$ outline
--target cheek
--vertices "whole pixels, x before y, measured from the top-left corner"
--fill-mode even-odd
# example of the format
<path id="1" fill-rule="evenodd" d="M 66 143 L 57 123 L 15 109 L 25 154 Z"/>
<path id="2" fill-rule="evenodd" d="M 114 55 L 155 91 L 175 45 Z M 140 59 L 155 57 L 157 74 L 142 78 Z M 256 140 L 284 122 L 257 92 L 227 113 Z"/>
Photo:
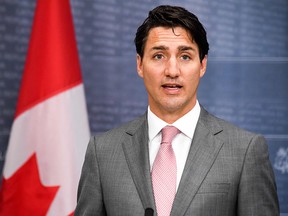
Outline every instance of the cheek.
<path id="1" fill-rule="evenodd" d="M 154 69 L 156 68 L 150 67 L 147 65 L 144 67 L 143 68 L 143 79 L 147 81 L 145 82 L 150 82 L 146 84 L 153 83 L 157 80 L 157 74 L 158 74 L 156 70 Z"/>
<path id="2" fill-rule="evenodd" d="M 156 91 L 156 89 L 158 89 L 161 84 L 161 79 L 159 75 L 158 77 L 156 73 L 150 73 L 146 71 L 143 73 L 143 77 L 144 83 L 148 91 L 151 93 L 151 91 Z"/>
<path id="3" fill-rule="evenodd" d="M 144 72 L 143 78 L 145 85 L 145 86 L 150 87 L 154 87 L 156 84 L 156 79 L 153 75 L 145 73 Z"/>
<path id="4" fill-rule="evenodd" d="M 183 76 L 184 86 L 185 86 L 191 90 L 192 89 L 193 89 L 197 88 L 198 85 L 200 80 L 200 76 L 201 76 L 199 72 L 200 71 L 193 73 L 191 75 L 191 73 L 187 75 L 184 78 Z"/>

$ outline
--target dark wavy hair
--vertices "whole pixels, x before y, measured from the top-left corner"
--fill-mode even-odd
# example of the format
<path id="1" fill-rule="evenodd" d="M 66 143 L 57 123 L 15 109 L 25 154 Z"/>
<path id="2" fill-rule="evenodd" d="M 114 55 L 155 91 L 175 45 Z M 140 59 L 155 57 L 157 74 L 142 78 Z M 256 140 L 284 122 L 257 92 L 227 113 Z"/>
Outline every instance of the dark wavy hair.
<path id="1" fill-rule="evenodd" d="M 181 27 L 188 31 L 191 37 L 195 42 L 198 45 L 200 61 L 202 62 L 203 58 L 208 54 L 209 46 L 207 39 L 206 32 L 203 26 L 198 19 L 197 16 L 182 7 L 166 5 L 162 5 L 157 7 L 150 11 L 148 16 L 137 30 L 136 35 L 134 41 L 136 47 L 136 51 L 143 59 L 144 51 L 144 47 L 145 47 L 149 32 L 152 28 L 159 27 L 168 27 L 172 28 L 172 30 L 176 27 Z"/>

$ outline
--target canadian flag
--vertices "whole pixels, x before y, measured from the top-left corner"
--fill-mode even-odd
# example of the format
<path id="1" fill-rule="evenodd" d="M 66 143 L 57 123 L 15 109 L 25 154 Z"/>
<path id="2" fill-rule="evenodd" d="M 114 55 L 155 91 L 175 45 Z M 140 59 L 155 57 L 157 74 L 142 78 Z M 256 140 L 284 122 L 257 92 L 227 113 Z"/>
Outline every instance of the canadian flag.
<path id="1" fill-rule="evenodd" d="M 38 0 L 35 13 L 33 26 L 20 90 L 16 112 L 10 136 L 3 173 L 2 184 L 0 194 L 0 216 L 51 215 L 73 215 L 76 204 L 77 187 L 86 149 L 90 134 L 83 85 L 80 68 L 69 0 Z"/>

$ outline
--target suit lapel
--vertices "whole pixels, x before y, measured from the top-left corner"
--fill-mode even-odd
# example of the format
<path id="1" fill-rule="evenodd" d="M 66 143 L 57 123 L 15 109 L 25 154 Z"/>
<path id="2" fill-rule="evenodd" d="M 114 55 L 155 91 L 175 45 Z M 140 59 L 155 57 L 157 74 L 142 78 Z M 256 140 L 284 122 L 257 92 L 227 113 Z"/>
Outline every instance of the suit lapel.
<path id="1" fill-rule="evenodd" d="M 193 139 L 185 166 L 172 209 L 171 215 L 175 216 L 179 216 L 184 215 L 202 183 L 214 162 L 223 144 L 223 142 L 215 137 L 216 134 L 221 132 L 222 130 L 213 118 L 202 108 L 201 111 L 200 117 L 195 130 Z"/>
<path id="2" fill-rule="evenodd" d="M 132 125 L 127 131 L 125 135 L 126 136 L 122 145 L 126 160 L 132 177 L 136 187 L 144 208 L 145 209 L 149 207 L 155 209 L 154 204 L 150 171 L 149 155 L 148 150 L 148 127 L 146 115 L 145 115 L 136 123 Z"/>

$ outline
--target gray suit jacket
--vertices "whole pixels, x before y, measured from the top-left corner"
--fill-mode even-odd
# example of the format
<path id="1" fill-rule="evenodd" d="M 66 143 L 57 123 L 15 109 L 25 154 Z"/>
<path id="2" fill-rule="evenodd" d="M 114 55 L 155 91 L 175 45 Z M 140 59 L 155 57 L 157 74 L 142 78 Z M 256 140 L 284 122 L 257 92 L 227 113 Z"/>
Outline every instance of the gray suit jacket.
<path id="1" fill-rule="evenodd" d="M 171 216 L 237 216 L 273 216 L 279 215 L 279 209 L 276 188 L 273 171 L 269 161 L 267 145 L 263 137 L 240 129 L 226 122 L 211 115 L 201 107 L 201 112 L 187 160 L 172 209 Z M 148 145 L 148 127 L 146 113 L 141 117 L 129 123 L 98 136 L 92 137 L 89 143 L 82 171 L 78 192 L 78 203 L 74 215 L 93 215 L 100 216 L 104 215 L 115 216 L 119 215 L 128 216 L 143 216 L 146 208 L 154 209 L 154 216 L 156 215 L 150 172 Z"/>

